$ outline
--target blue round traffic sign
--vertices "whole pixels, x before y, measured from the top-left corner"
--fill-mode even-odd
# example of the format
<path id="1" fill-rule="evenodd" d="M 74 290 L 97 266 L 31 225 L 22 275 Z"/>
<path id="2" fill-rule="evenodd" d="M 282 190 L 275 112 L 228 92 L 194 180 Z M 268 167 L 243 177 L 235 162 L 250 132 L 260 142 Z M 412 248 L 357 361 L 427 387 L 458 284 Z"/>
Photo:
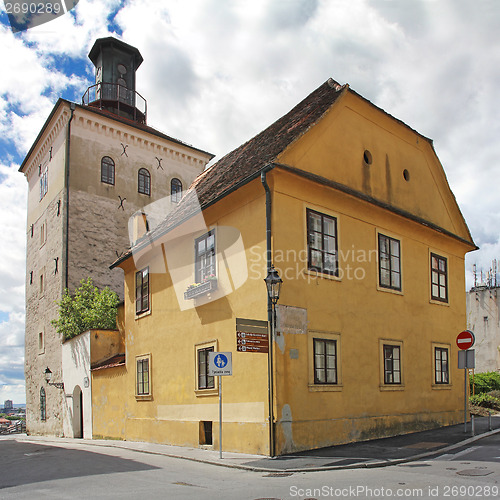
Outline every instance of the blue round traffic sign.
<path id="1" fill-rule="evenodd" d="M 214 364 L 219 368 L 223 368 L 227 365 L 228 361 L 228 359 L 224 354 L 220 353 L 214 358 Z"/>

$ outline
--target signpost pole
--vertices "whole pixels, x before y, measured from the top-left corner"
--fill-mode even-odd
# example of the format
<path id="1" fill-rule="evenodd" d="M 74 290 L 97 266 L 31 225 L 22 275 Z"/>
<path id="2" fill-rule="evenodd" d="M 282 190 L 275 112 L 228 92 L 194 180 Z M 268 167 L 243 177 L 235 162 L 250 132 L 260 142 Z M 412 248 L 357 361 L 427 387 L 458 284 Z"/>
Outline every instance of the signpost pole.
<path id="1" fill-rule="evenodd" d="M 218 376 L 219 382 L 219 458 L 222 459 L 222 376 L 220 375 Z"/>
<path id="2" fill-rule="evenodd" d="M 464 431 L 466 434 L 467 430 L 467 387 L 468 369 L 464 367 Z"/>

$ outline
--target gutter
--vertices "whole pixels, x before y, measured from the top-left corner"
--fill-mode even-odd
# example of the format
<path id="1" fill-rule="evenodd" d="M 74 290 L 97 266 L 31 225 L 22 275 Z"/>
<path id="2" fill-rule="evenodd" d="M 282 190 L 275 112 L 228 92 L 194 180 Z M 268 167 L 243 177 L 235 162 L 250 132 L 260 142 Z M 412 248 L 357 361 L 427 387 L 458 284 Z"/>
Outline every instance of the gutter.
<path id="1" fill-rule="evenodd" d="M 275 457 L 274 407 L 274 393 L 273 388 L 274 384 L 273 353 L 274 327 L 273 308 L 271 299 L 268 294 L 267 301 L 268 322 L 269 328 L 268 371 L 268 379 L 269 433 L 269 451 L 270 457 Z M 274 166 L 267 165 L 261 172 L 261 182 L 265 190 L 266 196 L 266 242 L 267 272 L 269 273 L 272 267 L 272 222 L 271 218 L 272 214 L 271 209 L 272 205 L 271 192 L 267 182 L 266 176 L 267 172 L 271 170 Z"/>
<path id="2" fill-rule="evenodd" d="M 70 156 L 71 123 L 74 116 L 74 112 L 76 108 L 76 104 L 72 102 L 69 104 L 70 108 L 70 118 L 67 125 L 66 150 L 65 155 L 64 195 L 64 211 L 63 234 L 63 241 L 64 245 L 63 252 L 64 263 L 63 267 L 64 271 L 63 288 L 62 292 L 64 296 L 64 290 L 69 288 L 69 178 Z"/>

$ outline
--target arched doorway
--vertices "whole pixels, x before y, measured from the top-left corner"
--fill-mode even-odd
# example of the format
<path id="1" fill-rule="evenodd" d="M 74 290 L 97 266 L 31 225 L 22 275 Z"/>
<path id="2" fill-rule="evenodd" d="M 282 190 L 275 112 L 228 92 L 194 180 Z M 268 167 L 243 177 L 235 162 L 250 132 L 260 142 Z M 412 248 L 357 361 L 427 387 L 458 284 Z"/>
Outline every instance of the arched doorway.
<path id="1" fill-rule="evenodd" d="M 73 434 L 74 438 L 83 438 L 83 394 L 81 388 L 78 386 L 76 386 L 73 392 Z"/>

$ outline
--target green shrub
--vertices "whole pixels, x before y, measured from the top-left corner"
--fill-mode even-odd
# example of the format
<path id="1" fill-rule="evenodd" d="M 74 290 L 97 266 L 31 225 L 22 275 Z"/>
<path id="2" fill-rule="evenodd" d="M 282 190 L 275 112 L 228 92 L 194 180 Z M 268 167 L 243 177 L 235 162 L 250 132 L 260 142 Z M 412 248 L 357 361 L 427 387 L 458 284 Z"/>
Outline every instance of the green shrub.
<path id="1" fill-rule="evenodd" d="M 494 390 L 489 392 L 488 391 L 488 396 L 489 395 L 495 398 L 500 399 L 500 390 Z"/>
<path id="2" fill-rule="evenodd" d="M 62 334 L 65 339 L 70 339 L 81 333 L 90 329 L 116 329 L 116 325 L 117 307 L 119 303 L 119 299 L 117 294 L 107 288 L 100 290 L 95 287 L 91 278 L 87 278 L 87 280 L 82 280 L 80 284 L 81 286 L 75 290 L 74 296 L 71 296 L 67 289 L 61 301 L 57 303 L 59 307 L 59 315 L 57 319 L 50 321 L 58 333 Z"/>
<path id="3" fill-rule="evenodd" d="M 470 397 L 469 401 L 471 405 L 478 406 L 485 408 L 489 408 L 500 412 L 500 399 L 497 398 L 485 393 L 481 393 Z"/>
<path id="4" fill-rule="evenodd" d="M 500 390 L 500 373 L 496 372 L 487 372 L 483 373 L 475 373 L 474 378 L 470 374 L 470 385 L 471 393 L 479 394 L 483 393 L 487 393 L 493 390 Z"/>

